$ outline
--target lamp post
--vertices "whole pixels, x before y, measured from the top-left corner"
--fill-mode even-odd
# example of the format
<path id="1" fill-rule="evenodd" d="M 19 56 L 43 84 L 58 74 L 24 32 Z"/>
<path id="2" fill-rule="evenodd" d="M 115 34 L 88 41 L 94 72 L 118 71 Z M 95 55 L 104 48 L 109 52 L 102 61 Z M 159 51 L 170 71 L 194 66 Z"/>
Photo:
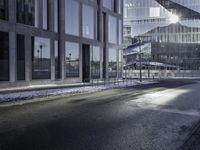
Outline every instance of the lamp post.
<path id="1" fill-rule="evenodd" d="M 73 54 L 69 53 L 69 69 L 68 67 L 69 71 L 69 76 L 71 76 L 71 70 L 70 72 L 71 68 L 71 55 Z"/>
<path id="2" fill-rule="evenodd" d="M 140 68 L 139 66 L 140 70 L 140 74 L 139 79 L 140 77 L 140 82 L 142 82 L 142 69 L 141 56 L 141 39 L 139 39 L 139 62 Z"/>

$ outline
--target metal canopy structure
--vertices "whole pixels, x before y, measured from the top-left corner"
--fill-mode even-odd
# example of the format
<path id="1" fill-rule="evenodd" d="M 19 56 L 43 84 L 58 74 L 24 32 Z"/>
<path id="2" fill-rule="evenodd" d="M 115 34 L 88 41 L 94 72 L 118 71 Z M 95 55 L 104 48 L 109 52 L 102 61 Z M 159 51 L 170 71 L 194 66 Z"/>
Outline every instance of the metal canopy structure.
<path id="1" fill-rule="evenodd" d="M 200 13 L 193 10 L 184 6 L 174 2 L 170 0 L 154 0 L 156 1 L 172 13 L 177 15 L 182 19 L 200 19 Z"/>

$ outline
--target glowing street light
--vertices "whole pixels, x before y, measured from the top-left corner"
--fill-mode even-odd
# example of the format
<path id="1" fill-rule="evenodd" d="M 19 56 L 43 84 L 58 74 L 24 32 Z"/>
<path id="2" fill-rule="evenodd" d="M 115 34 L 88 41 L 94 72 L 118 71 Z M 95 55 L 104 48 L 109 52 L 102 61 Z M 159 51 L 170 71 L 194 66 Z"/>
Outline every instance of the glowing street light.
<path id="1" fill-rule="evenodd" d="M 169 19 L 170 23 L 176 24 L 175 23 L 179 22 L 180 19 L 178 18 L 180 17 L 174 14 L 171 14 Z"/>

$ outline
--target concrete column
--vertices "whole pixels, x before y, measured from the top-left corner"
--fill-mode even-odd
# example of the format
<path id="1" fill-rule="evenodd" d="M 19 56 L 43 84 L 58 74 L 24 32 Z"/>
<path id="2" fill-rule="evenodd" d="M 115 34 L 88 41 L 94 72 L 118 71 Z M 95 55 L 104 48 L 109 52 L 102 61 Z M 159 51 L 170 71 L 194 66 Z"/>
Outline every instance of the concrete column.
<path id="1" fill-rule="evenodd" d="M 54 41 L 52 38 L 50 41 L 50 51 L 51 55 L 50 53 L 51 61 L 51 80 L 53 80 L 54 82 L 55 78 L 55 50 L 54 46 L 55 48 Z"/>
<path id="2" fill-rule="evenodd" d="M 117 80 L 119 77 L 119 56 L 120 58 L 119 53 L 119 49 L 116 49 L 117 53 Z"/>
<path id="3" fill-rule="evenodd" d="M 99 30 L 98 33 L 99 31 L 98 35 L 99 37 L 98 38 L 100 39 L 98 39 L 102 44 L 103 42 L 103 18 L 102 5 L 102 1 L 99 1 L 99 6 L 98 7 L 99 13 L 98 16 L 99 14 L 98 20 L 99 26 Z M 100 48 L 100 59 L 101 57 L 100 62 L 100 79 L 103 79 L 103 49 L 104 45 L 103 44 Z"/>
<path id="4" fill-rule="evenodd" d="M 58 6 L 59 4 L 59 16 L 60 14 L 59 19 L 59 43 L 60 59 L 60 76 L 63 81 L 65 78 L 65 0 L 60 0 Z"/>
<path id="5" fill-rule="evenodd" d="M 32 40 L 30 35 L 25 35 L 25 80 L 28 82 L 32 80 Z"/>
<path id="6" fill-rule="evenodd" d="M 82 64 L 83 66 L 83 60 L 82 55 L 83 57 L 82 43 L 83 45 L 82 41 L 80 41 L 79 48 L 79 75 L 81 79 L 82 82 L 83 78 L 82 80 L 83 74 L 83 69 Z M 79 31 L 80 37 L 84 36 L 82 34 L 82 5 L 83 5 L 82 1 L 80 1 L 79 10 L 79 14 L 80 18 L 79 16 L 79 22 L 80 26 L 79 27 Z"/>
<path id="7" fill-rule="evenodd" d="M 100 47 L 100 78 L 102 81 L 103 77 L 103 49 L 104 48 Z"/>
<path id="8" fill-rule="evenodd" d="M 17 69 L 16 60 L 16 36 L 15 32 L 9 32 L 9 68 L 10 78 L 10 82 L 15 82 L 16 80 L 16 67 Z"/>
<path id="9" fill-rule="evenodd" d="M 110 78 L 109 77 L 108 71 L 109 73 L 108 66 L 108 57 L 109 59 L 108 55 L 109 57 L 109 52 L 108 39 L 108 34 L 109 30 L 108 27 L 109 17 L 110 16 L 106 15 L 106 20 L 105 18 L 106 22 L 105 21 L 106 24 L 105 29 L 105 33 L 103 34 L 107 34 L 105 36 L 106 40 L 104 41 L 106 41 L 105 45 L 106 51 L 106 79 Z"/>

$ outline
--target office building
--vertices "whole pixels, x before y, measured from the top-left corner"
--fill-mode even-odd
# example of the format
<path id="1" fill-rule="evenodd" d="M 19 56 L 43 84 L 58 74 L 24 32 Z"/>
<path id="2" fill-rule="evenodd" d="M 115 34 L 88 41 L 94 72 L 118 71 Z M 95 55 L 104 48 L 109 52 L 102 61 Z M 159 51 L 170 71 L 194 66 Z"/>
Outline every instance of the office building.
<path id="1" fill-rule="evenodd" d="M 134 0 L 125 0 L 124 17 L 124 33 L 126 46 L 131 45 L 124 52 L 124 57 L 125 57 L 127 66 L 130 66 L 134 68 L 138 68 L 139 54 L 139 50 L 141 50 L 142 60 L 142 65 L 143 69 L 150 67 L 153 69 L 156 67 L 160 69 L 193 70 L 200 70 L 200 5 L 199 0 Z"/>
<path id="2" fill-rule="evenodd" d="M 0 88 L 19 86 L 24 86 L 36 84 L 47 84 L 51 83 L 58 84 L 89 82 L 92 80 L 101 80 L 111 78 L 117 78 L 121 77 L 121 51 L 123 18 L 123 0 L 0 0 L 0 64 L 1 68 L 0 75 Z"/>

